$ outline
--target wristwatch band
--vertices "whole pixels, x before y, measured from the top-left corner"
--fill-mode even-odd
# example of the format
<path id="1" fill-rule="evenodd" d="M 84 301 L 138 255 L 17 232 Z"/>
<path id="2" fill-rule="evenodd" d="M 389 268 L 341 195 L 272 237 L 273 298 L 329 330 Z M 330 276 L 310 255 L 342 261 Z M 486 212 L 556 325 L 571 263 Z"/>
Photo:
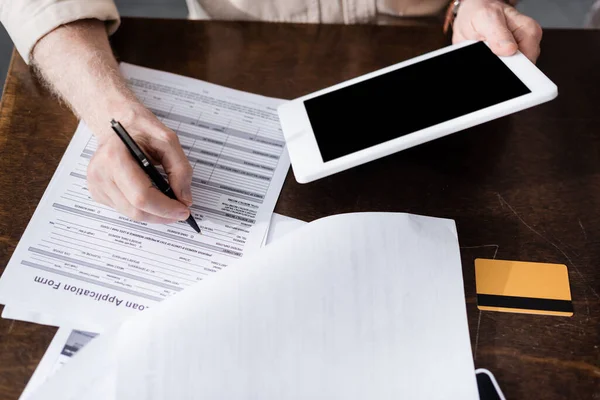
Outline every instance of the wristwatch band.
<path id="1" fill-rule="evenodd" d="M 464 0 L 451 0 L 447 9 L 444 22 L 443 29 L 444 34 L 447 34 L 455 19 L 461 4 Z M 518 0 L 502 0 L 513 7 L 517 4 Z"/>
<path id="2" fill-rule="evenodd" d="M 447 9 L 444 22 L 443 29 L 444 34 L 447 34 L 449 29 L 453 23 L 456 16 L 461 3 L 461 0 L 451 0 L 451 1 Z"/>

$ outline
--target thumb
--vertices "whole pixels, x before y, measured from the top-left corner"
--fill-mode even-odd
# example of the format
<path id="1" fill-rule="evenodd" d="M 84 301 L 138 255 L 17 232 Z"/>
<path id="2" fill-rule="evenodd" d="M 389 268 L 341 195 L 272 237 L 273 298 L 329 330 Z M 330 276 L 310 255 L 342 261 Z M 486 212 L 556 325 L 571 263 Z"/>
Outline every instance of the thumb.
<path id="1" fill-rule="evenodd" d="M 163 167 L 167 174 L 170 185 L 178 199 L 187 206 L 191 206 L 193 201 L 192 197 L 191 186 L 193 171 L 191 166 L 183 150 L 176 134 L 170 130 L 164 130 L 158 138 L 154 136 L 152 145 L 156 159 Z"/>
<path id="2" fill-rule="evenodd" d="M 518 45 L 515 40 L 512 33 L 508 28 L 505 14 L 502 8 L 498 6 L 487 6 L 486 8 L 478 12 L 474 17 L 472 21 L 472 25 L 475 31 L 485 39 L 494 53 L 500 56 L 509 56 L 515 54 L 518 49 Z"/>

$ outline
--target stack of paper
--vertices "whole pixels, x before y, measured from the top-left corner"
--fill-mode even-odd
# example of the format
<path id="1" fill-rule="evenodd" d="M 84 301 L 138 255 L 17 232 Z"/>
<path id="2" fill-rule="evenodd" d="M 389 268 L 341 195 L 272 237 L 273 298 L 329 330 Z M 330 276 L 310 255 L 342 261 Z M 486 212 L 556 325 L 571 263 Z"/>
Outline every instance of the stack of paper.
<path id="1" fill-rule="evenodd" d="M 26 387 L 21 397 L 21 400 L 27 400 L 48 378 L 54 374 L 64 365 L 71 360 L 73 356 L 93 339 L 98 333 L 75 330 L 68 327 L 61 327 L 56 334 Z M 274 213 L 271 219 L 268 235 L 266 239 L 266 245 L 272 243 L 277 240 L 294 231 L 305 224 L 306 222 Z M 108 396 L 114 396 L 110 391 Z M 105 400 L 110 397 L 104 397 Z"/>
<path id="2" fill-rule="evenodd" d="M 87 189 L 86 169 L 97 143 L 85 125 L 79 127 L 0 281 L 0 303 L 7 304 L 2 317 L 62 326 L 25 393 L 27 399 L 316 399 L 342 398 L 347 399 L 477 399 L 477 393 L 467 325 L 458 242 L 453 221 L 402 214 L 353 214 L 331 217 L 308 224 L 276 216 L 269 233 L 269 221 L 290 164 L 276 114 L 278 101 L 174 75 L 125 64 L 121 68 L 135 94 L 177 134 L 194 168 L 192 211 L 203 232 L 199 236 L 183 222 L 166 226 L 135 222 L 92 200 Z M 284 238 L 258 251 L 263 243 L 286 234 Z"/>

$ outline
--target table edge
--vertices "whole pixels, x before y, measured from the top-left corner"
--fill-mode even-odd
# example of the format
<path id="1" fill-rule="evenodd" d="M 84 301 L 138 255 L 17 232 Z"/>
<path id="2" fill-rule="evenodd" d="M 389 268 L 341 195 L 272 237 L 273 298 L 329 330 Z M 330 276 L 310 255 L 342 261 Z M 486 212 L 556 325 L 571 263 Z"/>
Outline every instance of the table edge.
<path id="1" fill-rule="evenodd" d="M 16 56 L 17 56 L 16 50 L 13 45 L 13 47 L 11 55 L 11 57 L 4 82 L 1 95 L 0 96 L 0 114 L 1 116 L 4 108 L 5 100 L 5 96 L 8 84 L 9 79 L 14 68 L 14 64 L 16 60 Z"/>

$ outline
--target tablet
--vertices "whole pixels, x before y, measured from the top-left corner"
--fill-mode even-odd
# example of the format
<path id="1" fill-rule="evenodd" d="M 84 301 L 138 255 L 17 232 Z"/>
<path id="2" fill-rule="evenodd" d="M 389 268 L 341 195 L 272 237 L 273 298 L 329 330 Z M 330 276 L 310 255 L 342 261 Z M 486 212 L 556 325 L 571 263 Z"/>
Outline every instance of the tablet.
<path id="1" fill-rule="evenodd" d="M 484 42 L 470 41 L 447 47 L 347 81 L 285 103 L 277 109 L 296 180 L 301 183 L 306 183 L 388 155 L 515 112 L 551 100 L 557 96 L 557 87 L 532 63 L 521 52 L 509 57 L 497 57 Z"/>

